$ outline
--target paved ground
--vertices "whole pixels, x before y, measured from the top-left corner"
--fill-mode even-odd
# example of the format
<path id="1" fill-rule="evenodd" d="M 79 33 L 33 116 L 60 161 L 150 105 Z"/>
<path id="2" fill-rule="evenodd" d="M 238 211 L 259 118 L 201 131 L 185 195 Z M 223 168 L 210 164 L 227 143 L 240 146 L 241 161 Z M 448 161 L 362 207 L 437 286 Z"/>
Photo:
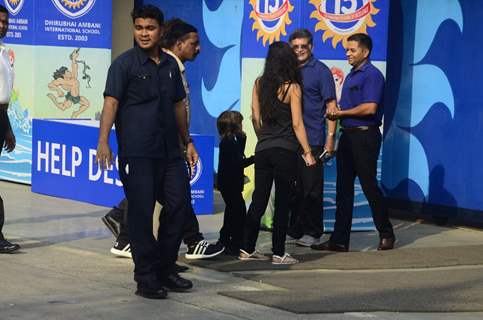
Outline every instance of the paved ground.
<path id="1" fill-rule="evenodd" d="M 329 265 L 319 270 L 303 270 L 252 272 L 221 272 L 194 266 L 186 276 L 195 282 L 195 288 L 192 293 L 170 294 L 170 299 L 163 301 L 149 301 L 133 295 L 132 264 L 131 260 L 112 257 L 108 252 L 113 240 L 110 234 L 100 221 L 100 217 L 107 212 L 108 208 L 33 194 L 27 186 L 0 182 L 0 192 L 4 200 L 7 214 L 6 235 L 22 244 L 23 250 L 15 255 L 0 255 L 0 319 L 173 319 L 327 319 L 331 320 L 376 319 L 393 319 L 397 320 L 430 319 L 483 319 L 483 310 L 477 309 L 464 313 L 411 313 L 356 311 L 352 308 L 340 309 L 335 313 L 298 314 L 259 304 L 268 304 L 263 294 L 290 290 L 293 295 L 304 288 L 304 281 L 311 282 L 306 272 L 314 272 L 322 277 L 330 277 L 326 284 L 331 290 L 331 299 L 337 296 L 349 297 L 356 289 L 371 293 L 372 288 L 364 283 L 365 278 L 370 283 L 378 273 L 389 274 L 387 270 L 358 270 L 363 275 L 352 291 L 351 282 L 345 281 L 344 287 L 337 289 L 338 277 L 342 281 L 347 278 L 344 271 L 331 269 Z M 398 247 L 404 249 L 458 247 L 483 245 L 483 231 L 462 228 L 445 228 L 395 220 L 399 240 Z M 483 278 L 483 264 L 470 265 L 457 265 L 443 268 L 405 268 L 399 271 L 409 273 L 416 272 L 423 277 L 427 272 L 437 285 L 423 292 L 427 295 L 439 292 L 444 285 L 454 283 L 452 272 L 462 278 L 479 284 Z M 208 240 L 215 240 L 221 223 L 222 214 L 199 217 L 201 228 Z M 364 252 L 374 250 L 376 235 L 372 233 L 357 233 L 352 237 L 351 250 Z M 260 300 L 252 303 L 218 294 L 222 292 L 262 292 Z M 425 298 L 417 299 L 421 289 L 416 282 L 407 293 L 415 301 L 429 301 Z M 386 276 L 375 279 L 382 285 L 393 289 L 390 279 Z M 470 307 L 477 303 L 472 297 L 463 295 L 463 305 Z M 266 250 L 269 246 L 267 236 L 262 236 L 260 246 Z M 306 302 L 319 295 L 309 293 Z M 424 303 L 420 312 L 434 310 L 430 306 L 424 311 Z M 300 254 L 302 249 L 288 248 Z M 314 305 L 320 301 L 313 300 Z"/>

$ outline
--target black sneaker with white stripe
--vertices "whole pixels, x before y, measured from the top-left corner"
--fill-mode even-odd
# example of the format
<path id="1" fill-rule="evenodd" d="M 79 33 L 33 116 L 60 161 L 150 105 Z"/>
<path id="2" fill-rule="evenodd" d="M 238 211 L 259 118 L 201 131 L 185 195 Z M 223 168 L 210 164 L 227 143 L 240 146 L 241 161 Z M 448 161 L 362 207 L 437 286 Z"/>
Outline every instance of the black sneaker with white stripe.
<path id="1" fill-rule="evenodd" d="M 111 249 L 110 252 L 115 255 L 120 257 L 131 258 L 132 258 L 131 249 L 129 242 L 117 241 L 116 241 L 114 245 Z"/>
<path id="2" fill-rule="evenodd" d="M 225 249 L 223 245 L 219 241 L 215 244 L 209 244 L 206 240 L 202 240 L 197 243 L 188 246 L 188 250 L 184 258 L 192 260 L 197 259 L 205 259 L 214 257 L 222 253 Z"/>

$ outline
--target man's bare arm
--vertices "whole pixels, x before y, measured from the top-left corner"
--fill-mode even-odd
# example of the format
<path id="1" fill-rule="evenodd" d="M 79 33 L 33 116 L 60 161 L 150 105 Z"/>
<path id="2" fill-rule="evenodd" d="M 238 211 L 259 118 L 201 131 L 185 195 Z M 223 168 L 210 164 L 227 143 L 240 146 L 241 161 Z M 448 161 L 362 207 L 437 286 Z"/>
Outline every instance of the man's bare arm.
<path id="1" fill-rule="evenodd" d="M 103 111 L 102 109 L 99 133 L 96 161 L 102 168 L 107 168 L 111 165 L 113 158 L 112 152 L 109 146 L 109 135 L 115 120 L 119 103 L 117 99 L 109 96 L 104 97 Z"/>

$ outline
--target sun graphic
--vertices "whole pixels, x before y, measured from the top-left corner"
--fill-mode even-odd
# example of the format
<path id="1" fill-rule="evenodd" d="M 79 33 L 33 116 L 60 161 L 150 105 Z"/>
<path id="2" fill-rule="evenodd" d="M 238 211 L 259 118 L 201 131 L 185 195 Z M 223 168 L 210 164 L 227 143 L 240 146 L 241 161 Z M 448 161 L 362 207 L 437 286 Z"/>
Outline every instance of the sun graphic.
<path id="1" fill-rule="evenodd" d="M 86 0 L 62 0 L 63 3 L 68 7 L 72 9 L 72 8 L 77 9 L 83 6 L 85 1 Z"/>
<path id="2" fill-rule="evenodd" d="M 13 5 L 17 5 L 21 0 L 7 0 Z"/>
<path id="3" fill-rule="evenodd" d="M 280 40 L 281 35 L 287 35 L 286 26 L 291 24 L 292 22 L 288 14 L 294 10 L 294 9 L 289 0 L 283 0 L 283 3 L 277 8 L 272 8 L 273 12 L 261 12 L 259 6 L 259 0 L 250 0 L 249 2 L 253 9 L 248 17 L 254 20 L 252 31 L 257 29 L 257 33 L 256 37 L 257 41 L 261 38 L 264 47 L 268 41 L 269 44 Z M 272 27 L 268 27 L 264 22 L 276 22 L 276 25 Z"/>
<path id="4" fill-rule="evenodd" d="M 347 38 L 354 33 L 367 33 L 367 27 L 373 27 L 377 25 L 373 20 L 372 16 L 377 14 L 380 10 L 375 7 L 374 4 L 377 0 L 366 0 L 361 8 L 357 9 L 356 12 L 336 14 L 327 12 L 326 7 L 327 0 L 309 0 L 309 2 L 317 8 L 311 13 L 310 18 L 319 20 L 315 27 L 315 31 L 323 30 L 322 40 L 325 42 L 332 37 L 332 44 L 333 48 L 336 48 L 337 44 L 342 41 L 342 44 L 345 49 L 347 42 Z M 345 29 L 333 26 L 333 22 L 347 23 L 351 22 L 355 22 L 355 25 L 349 28 Z"/>

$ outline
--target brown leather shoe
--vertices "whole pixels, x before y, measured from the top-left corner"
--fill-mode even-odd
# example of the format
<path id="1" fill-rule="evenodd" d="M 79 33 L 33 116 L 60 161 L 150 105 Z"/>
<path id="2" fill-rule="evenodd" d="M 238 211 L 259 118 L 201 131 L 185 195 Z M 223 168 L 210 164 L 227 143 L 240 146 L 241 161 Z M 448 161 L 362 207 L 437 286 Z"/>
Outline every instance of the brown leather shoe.
<path id="1" fill-rule="evenodd" d="M 332 243 L 331 241 L 327 241 L 325 242 L 311 245 L 311 249 L 315 250 L 324 251 L 347 252 L 348 252 L 348 247 L 344 245 Z"/>
<path id="2" fill-rule="evenodd" d="M 379 244 L 377 251 L 378 250 L 391 250 L 394 248 L 395 238 L 394 236 L 390 238 L 381 238 Z"/>

